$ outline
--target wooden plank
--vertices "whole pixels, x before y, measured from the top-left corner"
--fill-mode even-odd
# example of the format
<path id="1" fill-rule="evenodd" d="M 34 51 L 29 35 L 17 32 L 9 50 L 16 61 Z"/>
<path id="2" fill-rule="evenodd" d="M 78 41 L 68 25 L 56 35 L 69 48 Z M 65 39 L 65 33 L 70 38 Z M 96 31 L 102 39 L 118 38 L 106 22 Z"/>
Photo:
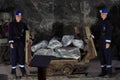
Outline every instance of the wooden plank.
<path id="1" fill-rule="evenodd" d="M 87 41 L 87 51 L 88 51 L 86 55 L 83 60 L 83 62 L 87 63 L 92 59 L 96 57 L 97 55 L 96 49 L 92 38 L 91 35 L 90 27 L 88 26 L 86 26 L 85 29 L 86 36 L 87 38 L 86 43 Z"/>
<path id="2" fill-rule="evenodd" d="M 94 56 L 98 56 L 97 55 L 96 49 L 93 41 L 93 38 L 90 36 L 92 35 L 90 29 L 90 27 L 86 26 L 88 27 L 85 27 L 87 38 L 90 40 L 91 44 L 91 48 L 94 55 Z"/>
<path id="3" fill-rule="evenodd" d="M 25 44 L 26 42 L 25 49 L 25 62 L 28 63 L 28 47 L 29 35 L 29 31 L 27 29 L 26 33 L 26 37 Z"/>
<path id="4" fill-rule="evenodd" d="M 25 44 L 26 42 L 25 49 L 25 62 L 28 67 L 29 64 L 32 56 L 31 55 L 31 43 L 29 42 L 30 40 L 30 31 L 28 29 L 26 32 L 26 37 Z"/>

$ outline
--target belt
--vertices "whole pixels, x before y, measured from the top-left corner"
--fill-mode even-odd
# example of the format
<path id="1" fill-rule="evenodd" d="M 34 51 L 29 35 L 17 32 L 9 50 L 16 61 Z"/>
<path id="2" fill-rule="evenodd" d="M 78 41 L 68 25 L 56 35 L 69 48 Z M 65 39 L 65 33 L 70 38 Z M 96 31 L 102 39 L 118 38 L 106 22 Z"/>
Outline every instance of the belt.
<path id="1" fill-rule="evenodd" d="M 21 37 L 15 37 L 15 39 L 21 39 Z"/>
<path id="2" fill-rule="evenodd" d="M 15 37 L 13 38 L 18 40 L 21 39 L 25 39 L 22 37 Z"/>
<path id="3" fill-rule="evenodd" d="M 105 34 L 106 33 L 101 33 L 101 36 L 104 36 Z"/>

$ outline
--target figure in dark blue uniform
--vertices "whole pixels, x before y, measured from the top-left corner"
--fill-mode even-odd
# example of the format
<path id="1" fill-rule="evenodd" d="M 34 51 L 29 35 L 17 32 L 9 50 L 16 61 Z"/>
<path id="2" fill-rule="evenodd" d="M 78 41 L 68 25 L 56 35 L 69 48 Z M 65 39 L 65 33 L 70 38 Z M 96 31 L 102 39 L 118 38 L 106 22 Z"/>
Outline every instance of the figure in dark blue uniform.
<path id="1" fill-rule="evenodd" d="M 112 26 L 108 19 L 107 18 L 108 12 L 107 8 L 104 8 L 100 10 L 100 13 L 101 19 L 97 24 L 97 25 L 93 31 L 94 36 L 96 34 L 94 33 L 99 33 L 100 34 L 99 37 L 99 45 L 98 43 L 99 47 L 100 58 L 101 68 L 102 72 L 101 73 L 99 76 L 106 76 L 111 77 L 112 73 L 112 64 L 111 51 L 112 53 L 111 48 L 111 42 L 112 30 Z"/>
<path id="2" fill-rule="evenodd" d="M 21 21 L 22 17 L 22 12 L 20 10 L 16 10 L 15 13 L 15 21 L 11 22 L 9 25 L 9 38 L 10 52 L 10 59 L 12 67 L 11 72 L 11 74 L 15 74 L 16 76 L 16 65 L 19 64 L 19 67 L 21 71 L 23 76 L 26 75 L 25 64 L 25 31 L 29 29 L 27 28 L 26 24 Z"/>

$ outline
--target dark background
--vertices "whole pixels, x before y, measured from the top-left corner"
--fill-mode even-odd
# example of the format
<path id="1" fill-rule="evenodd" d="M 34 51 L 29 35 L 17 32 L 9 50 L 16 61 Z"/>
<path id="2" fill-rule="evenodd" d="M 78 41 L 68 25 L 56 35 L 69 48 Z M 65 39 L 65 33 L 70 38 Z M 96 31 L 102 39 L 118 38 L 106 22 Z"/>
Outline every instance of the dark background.
<path id="1" fill-rule="evenodd" d="M 35 36 L 34 43 L 40 42 L 39 41 L 44 39 L 49 40 L 52 36 L 53 38 L 53 27 L 58 27 L 58 31 L 61 30 L 59 31 L 61 32 L 57 34 L 63 34 L 58 36 L 61 36 L 65 34 L 74 34 L 73 27 L 77 26 L 80 30 L 82 36 L 82 29 L 86 26 L 84 25 L 88 24 L 93 27 L 99 18 L 99 15 L 98 10 L 102 7 L 106 6 L 109 10 L 109 18 L 111 22 L 113 25 L 113 35 L 112 37 L 113 41 L 112 45 L 113 51 L 113 55 L 115 59 L 119 59 L 120 61 L 120 4 L 120 0 L 0 0 L 0 12 L 9 12 L 14 17 L 13 12 L 14 14 L 15 9 L 20 9 L 23 11 L 24 15 L 23 14 L 23 19 L 28 25 L 31 31 L 35 33 Z"/>

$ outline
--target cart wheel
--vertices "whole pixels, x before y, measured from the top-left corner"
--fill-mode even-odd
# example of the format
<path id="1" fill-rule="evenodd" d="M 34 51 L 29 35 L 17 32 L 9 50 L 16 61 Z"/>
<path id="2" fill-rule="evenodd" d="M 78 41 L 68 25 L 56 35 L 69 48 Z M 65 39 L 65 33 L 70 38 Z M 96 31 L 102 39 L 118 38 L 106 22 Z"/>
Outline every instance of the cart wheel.
<path id="1" fill-rule="evenodd" d="M 62 71 L 64 75 L 68 76 L 69 74 L 70 76 L 73 71 L 73 68 L 71 64 L 65 64 L 67 65 L 63 65 Z"/>
<path id="2" fill-rule="evenodd" d="M 49 65 L 47 69 L 47 74 L 48 76 L 52 76 L 55 72 L 55 66 L 53 65 Z"/>

